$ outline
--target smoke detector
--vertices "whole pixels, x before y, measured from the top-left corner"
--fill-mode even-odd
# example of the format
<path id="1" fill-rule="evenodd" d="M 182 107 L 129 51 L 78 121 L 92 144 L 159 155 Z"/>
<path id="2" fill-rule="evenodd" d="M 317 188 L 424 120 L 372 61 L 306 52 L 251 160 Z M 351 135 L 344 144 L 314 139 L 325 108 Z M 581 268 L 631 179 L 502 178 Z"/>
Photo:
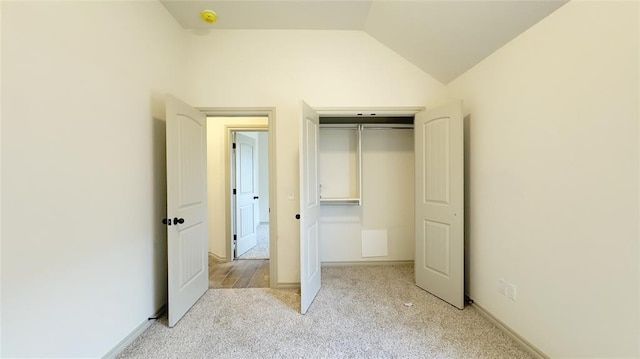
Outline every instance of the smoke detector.
<path id="1" fill-rule="evenodd" d="M 210 10 L 203 10 L 201 13 L 201 17 L 203 21 L 210 24 L 216 22 L 218 17 L 216 13 L 214 11 Z"/>

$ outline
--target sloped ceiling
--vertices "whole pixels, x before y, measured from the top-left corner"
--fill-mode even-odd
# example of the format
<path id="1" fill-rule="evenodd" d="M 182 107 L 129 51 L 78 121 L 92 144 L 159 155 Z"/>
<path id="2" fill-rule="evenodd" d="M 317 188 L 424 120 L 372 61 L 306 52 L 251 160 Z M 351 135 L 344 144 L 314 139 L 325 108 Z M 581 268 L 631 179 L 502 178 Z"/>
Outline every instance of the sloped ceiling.
<path id="1" fill-rule="evenodd" d="M 160 1 L 185 29 L 296 29 L 323 30 L 357 30 L 364 31 L 445 85 L 567 2 L 563 0 L 507 0 L 495 1 L 473 0 L 468 1 L 386 0 L 382 1 L 360 0 L 329 1 L 325 0 L 163 0 Z M 200 19 L 200 12 L 206 8 L 215 11 L 219 17 L 215 24 L 207 24 Z"/>

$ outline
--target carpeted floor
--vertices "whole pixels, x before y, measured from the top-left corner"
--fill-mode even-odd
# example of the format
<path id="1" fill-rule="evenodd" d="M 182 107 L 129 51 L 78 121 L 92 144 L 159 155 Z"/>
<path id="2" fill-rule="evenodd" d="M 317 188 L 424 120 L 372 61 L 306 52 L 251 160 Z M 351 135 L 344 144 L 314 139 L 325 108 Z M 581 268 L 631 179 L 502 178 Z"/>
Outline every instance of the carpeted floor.
<path id="1" fill-rule="evenodd" d="M 258 225 L 256 230 L 257 238 L 257 245 L 243 254 L 237 258 L 240 259 L 269 259 L 269 223 Z"/>
<path id="2" fill-rule="evenodd" d="M 459 310 L 416 287 L 413 282 L 413 268 L 409 265 L 397 266 L 337 267 L 323 267 L 322 272 L 323 286 L 307 314 L 299 314 L 299 297 L 297 291 L 264 289 L 210 289 L 174 328 L 168 328 L 166 318 L 157 321 L 121 354 L 119 358 L 407 358 L 532 358 L 529 354 L 498 329 L 488 322 L 472 307 Z"/>

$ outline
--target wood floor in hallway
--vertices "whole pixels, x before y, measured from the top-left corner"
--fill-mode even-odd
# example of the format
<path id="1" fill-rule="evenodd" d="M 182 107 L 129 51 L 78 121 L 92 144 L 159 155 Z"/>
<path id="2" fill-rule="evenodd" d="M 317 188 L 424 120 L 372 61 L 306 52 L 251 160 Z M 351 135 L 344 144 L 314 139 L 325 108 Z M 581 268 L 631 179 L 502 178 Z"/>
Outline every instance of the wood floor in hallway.
<path id="1" fill-rule="evenodd" d="M 236 260 L 232 262 L 226 262 L 218 260 L 209 255 L 209 288 L 268 288 L 270 280 L 269 263 L 269 259 L 254 259 Z"/>

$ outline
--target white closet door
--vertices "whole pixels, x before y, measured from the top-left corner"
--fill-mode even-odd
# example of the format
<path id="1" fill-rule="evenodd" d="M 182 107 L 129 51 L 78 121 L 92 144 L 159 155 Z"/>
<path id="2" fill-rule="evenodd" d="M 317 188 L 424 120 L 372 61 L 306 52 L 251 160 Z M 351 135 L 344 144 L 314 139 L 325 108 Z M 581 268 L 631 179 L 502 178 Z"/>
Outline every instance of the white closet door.
<path id="1" fill-rule="evenodd" d="M 320 196 L 318 178 L 318 154 L 319 132 L 319 115 L 309 106 L 302 101 L 302 108 L 300 128 L 300 151 L 299 155 L 300 163 L 300 212 L 299 216 L 300 224 L 300 252 L 301 313 L 305 314 L 321 287 L 321 269 L 319 239 Z"/>
<path id="2" fill-rule="evenodd" d="M 168 262 L 168 306 L 169 326 L 173 327 L 191 307 L 208 289 L 208 245 L 207 236 L 208 232 L 206 212 L 207 208 L 206 201 L 207 190 L 206 181 L 206 119 L 205 115 L 174 97 L 166 95 L 166 140 L 167 162 L 167 205 L 168 233 L 167 240 Z"/>
<path id="3" fill-rule="evenodd" d="M 464 226 L 463 119 L 461 102 L 455 102 L 444 107 L 416 114 L 415 120 L 415 150 L 416 222 L 415 280 L 418 286 L 460 309 L 464 308 Z"/>

